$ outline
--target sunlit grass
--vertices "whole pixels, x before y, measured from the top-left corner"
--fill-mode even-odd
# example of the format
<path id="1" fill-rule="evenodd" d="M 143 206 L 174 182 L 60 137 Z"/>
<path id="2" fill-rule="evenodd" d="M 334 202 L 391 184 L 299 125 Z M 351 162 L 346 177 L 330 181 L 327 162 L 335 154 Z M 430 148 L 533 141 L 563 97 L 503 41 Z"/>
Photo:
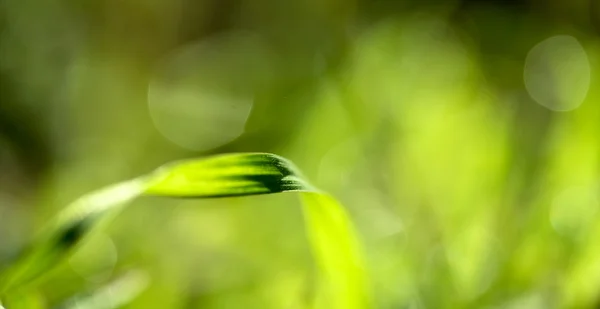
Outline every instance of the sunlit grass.
<path id="1" fill-rule="evenodd" d="M 303 194 L 306 228 L 316 261 L 322 274 L 316 293 L 325 298 L 314 301 L 310 308 L 337 308 L 360 309 L 370 308 L 369 290 L 361 248 L 352 224 L 343 207 L 333 198 L 312 187 L 289 161 L 278 156 L 262 153 L 220 155 L 203 159 L 181 161 L 169 164 L 146 176 L 110 186 L 84 196 L 65 209 L 47 231 L 10 267 L 2 275 L 1 293 L 6 296 L 18 289 L 33 289 L 35 281 L 65 260 L 77 247 L 100 221 L 135 197 L 143 195 L 155 195 L 169 197 L 208 198 L 240 196 L 286 192 L 299 192 Z M 108 286 L 106 291 L 99 291 L 98 295 L 83 301 L 83 308 L 115 308 L 125 300 L 131 299 L 127 293 L 112 300 L 106 295 L 112 288 Z"/>

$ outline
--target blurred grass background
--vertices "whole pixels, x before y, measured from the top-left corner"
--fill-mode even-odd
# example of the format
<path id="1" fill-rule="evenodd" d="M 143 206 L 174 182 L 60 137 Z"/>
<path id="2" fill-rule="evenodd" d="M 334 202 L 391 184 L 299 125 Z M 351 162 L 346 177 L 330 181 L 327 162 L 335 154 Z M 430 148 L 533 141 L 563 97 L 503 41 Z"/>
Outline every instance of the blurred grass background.
<path id="1" fill-rule="evenodd" d="M 600 70 L 600 4 L 594 0 L 487 0 L 355 0 L 291 1 L 201 0 L 0 0 L 0 261 L 6 262 L 58 211 L 75 198 L 98 187 L 140 175 L 170 160 L 227 152 L 258 151 L 278 153 L 292 159 L 316 185 L 336 195 L 350 211 L 365 243 L 376 308 L 598 308 L 600 301 L 600 217 L 599 211 L 600 111 L 597 74 Z M 143 198 L 99 232 L 41 286 L 39 298 L 34 301 L 39 308 L 60 306 L 80 291 L 93 291 L 124 273 L 135 271 L 141 292 L 123 308 L 303 308 L 315 294 L 315 270 L 305 238 L 299 204 L 293 193 L 273 196 L 203 200 Z M 121 285 L 116 290 L 138 289 Z"/>

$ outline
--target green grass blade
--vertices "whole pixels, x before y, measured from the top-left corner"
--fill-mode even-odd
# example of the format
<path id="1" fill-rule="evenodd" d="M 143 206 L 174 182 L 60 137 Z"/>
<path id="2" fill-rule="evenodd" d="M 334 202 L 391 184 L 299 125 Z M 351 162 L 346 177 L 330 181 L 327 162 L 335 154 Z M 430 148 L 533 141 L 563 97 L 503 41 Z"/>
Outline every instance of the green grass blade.
<path id="1" fill-rule="evenodd" d="M 303 206 L 308 237 L 316 262 L 320 269 L 325 282 L 327 302 L 326 308 L 364 309 L 371 307 L 366 272 L 363 259 L 361 247 L 351 222 L 343 207 L 332 197 L 328 194 L 307 192 L 302 194 Z"/>
<path id="2" fill-rule="evenodd" d="M 215 156 L 201 159 L 180 161 L 165 165 L 149 175 L 109 187 L 87 195 L 78 200 L 64 210 L 42 239 L 35 243 L 30 250 L 15 265 L 2 274 L 0 281 L 0 294 L 23 285 L 39 277 L 65 258 L 99 221 L 118 206 L 140 195 L 148 195 L 172 197 L 208 198 L 252 195 L 285 192 L 302 192 L 307 231 L 314 255 L 327 287 L 327 308 L 360 309 L 370 308 L 366 284 L 366 277 L 358 241 L 350 221 L 342 206 L 330 196 L 320 192 L 310 185 L 292 163 L 285 159 L 276 155 L 261 153 L 241 153 Z"/>
<path id="3" fill-rule="evenodd" d="M 265 153 L 242 153 L 213 156 L 207 159 L 187 160 L 172 163 L 160 168 L 149 177 L 149 184 L 145 192 L 146 194 L 176 197 L 200 197 L 204 198 L 213 197 L 243 196 L 291 191 L 315 191 L 304 179 L 296 167 L 289 161 L 279 156 Z"/>
<path id="4" fill-rule="evenodd" d="M 137 179 L 110 186 L 83 196 L 68 206 L 42 234 L 42 236 L 23 252 L 13 265 L 4 271 L 0 277 L 0 295 L 4 294 L 11 289 L 27 284 L 36 279 L 50 270 L 73 250 L 83 237 L 87 235 L 93 227 L 111 211 L 140 195 L 145 187 L 143 181 Z"/>

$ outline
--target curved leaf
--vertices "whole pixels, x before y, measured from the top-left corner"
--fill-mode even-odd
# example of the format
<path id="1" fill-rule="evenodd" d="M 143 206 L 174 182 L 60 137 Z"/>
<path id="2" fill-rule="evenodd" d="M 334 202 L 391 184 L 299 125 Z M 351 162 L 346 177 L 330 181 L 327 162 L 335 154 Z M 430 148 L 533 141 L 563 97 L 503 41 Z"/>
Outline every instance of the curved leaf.
<path id="1" fill-rule="evenodd" d="M 105 218 L 108 213 L 143 193 L 145 182 L 139 179 L 134 179 L 93 192 L 78 199 L 67 207 L 41 234 L 42 236 L 31 244 L 8 269 L 3 271 L 0 277 L 0 295 L 4 294 L 10 290 L 29 283 L 52 269 L 59 262 L 64 259 L 101 219 Z"/>
<path id="2" fill-rule="evenodd" d="M 15 264 L 2 274 L 0 281 L 0 295 L 38 278 L 64 259 L 101 219 L 121 205 L 140 195 L 206 198 L 255 195 L 294 191 L 302 192 L 307 231 L 315 259 L 321 271 L 327 290 L 328 308 L 363 309 L 370 307 L 361 250 L 354 229 L 344 209 L 336 200 L 312 187 L 290 161 L 276 155 L 263 153 L 240 153 L 215 156 L 201 159 L 180 161 L 165 165 L 149 175 L 111 186 L 84 196 L 66 208 L 43 235 Z"/>
<path id="3" fill-rule="evenodd" d="M 290 191 L 317 191 L 305 181 L 296 167 L 289 161 L 279 156 L 265 153 L 242 153 L 240 154 L 226 154 L 198 160 L 186 160 L 168 164 L 151 174 L 145 193 L 151 195 L 157 195 L 175 197 L 200 197 L 204 198 L 253 195 L 275 193 Z"/>
<path id="4" fill-rule="evenodd" d="M 361 247 L 351 222 L 343 207 L 332 197 L 328 194 L 307 192 L 302 194 L 303 205 L 307 235 L 310 242 L 314 257 L 321 270 L 331 304 L 326 305 L 326 308 L 364 309 L 370 307 L 370 299 Z"/>

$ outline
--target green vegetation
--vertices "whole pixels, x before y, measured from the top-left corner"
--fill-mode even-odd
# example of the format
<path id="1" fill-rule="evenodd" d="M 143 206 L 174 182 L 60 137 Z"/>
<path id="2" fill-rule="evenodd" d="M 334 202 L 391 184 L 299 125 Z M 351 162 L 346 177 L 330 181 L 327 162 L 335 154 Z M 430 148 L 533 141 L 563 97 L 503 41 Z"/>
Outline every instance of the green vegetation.
<path id="1" fill-rule="evenodd" d="M 312 0 L 0 0 L 0 300 L 5 309 L 105 308 L 144 309 L 600 309 L 600 40 L 600 0 Z"/>
<path id="2" fill-rule="evenodd" d="M 274 155 L 261 153 L 223 155 L 205 159 L 177 162 L 163 167 L 152 174 L 111 186 L 84 196 L 63 211 L 51 228 L 18 259 L 2 276 L 1 295 L 7 296 L 50 270 L 67 257 L 101 219 L 124 203 L 140 195 L 155 195 L 171 197 L 184 197 L 207 198 L 251 195 L 298 191 L 303 192 L 308 233 L 316 260 L 323 276 L 323 290 L 327 291 L 326 300 L 315 308 L 341 308 L 358 309 L 369 308 L 368 288 L 361 250 L 352 225 L 343 208 L 331 197 L 316 190 L 304 180 L 296 169 L 289 161 Z M 102 304 L 102 295 L 80 305 L 87 309 L 111 305 Z M 119 289 L 115 293 L 124 293 Z"/>

